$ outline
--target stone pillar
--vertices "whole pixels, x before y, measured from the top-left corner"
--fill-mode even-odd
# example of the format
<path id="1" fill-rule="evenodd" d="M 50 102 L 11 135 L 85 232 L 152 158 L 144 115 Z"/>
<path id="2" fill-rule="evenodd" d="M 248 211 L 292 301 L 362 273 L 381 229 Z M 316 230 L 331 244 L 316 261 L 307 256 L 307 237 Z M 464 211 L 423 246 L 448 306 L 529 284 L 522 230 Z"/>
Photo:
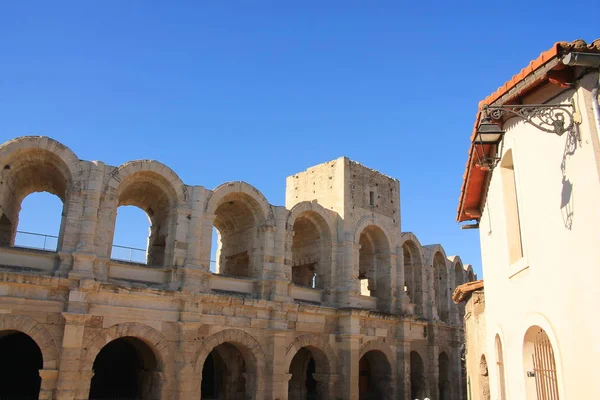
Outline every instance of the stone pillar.
<path id="1" fill-rule="evenodd" d="M 397 398 L 403 400 L 415 400 L 411 398 L 411 373 L 410 356 L 411 348 L 410 341 L 400 339 L 398 340 L 397 353 L 398 364 L 397 373 L 397 380 L 399 389 Z"/>
<path id="2" fill-rule="evenodd" d="M 290 337 L 287 331 L 287 323 L 285 313 L 277 311 L 271 311 L 271 330 L 269 333 L 267 352 L 265 361 L 266 365 L 265 378 L 265 399 L 270 400 L 284 400 L 288 398 L 288 383 L 292 376 L 289 372 L 289 365 L 286 364 L 285 354 L 287 345 Z"/>
<path id="3" fill-rule="evenodd" d="M 85 325 L 90 316 L 86 314 L 80 314 L 67 312 L 63 312 L 65 323 L 57 383 L 56 399 L 61 400 L 87 400 L 89 396 L 89 390 L 93 373 L 90 366 L 81 366 L 81 360 Z"/>
<path id="4" fill-rule="evenodd" d="M 336 398 L 336 393 L 335 386 L 339 379 L 339 374 L 321 374 L 313 373 L 313 377 L 317 382 L 318 400 L 328 400 Z"/>
<path id="5" fill-rule="evenodd" d="M 102 187 L 104 176 L 105 164 L 98 161 L 90 162 L 90 169 L 89 178 L 86 183 L 86 188 L 82 190 L 83 204 L 83 208 L 81 220 L 81 226 L 76 250 L 73 254 L 73 270 L 69 273 L 69 277 L 77 278 L 81 277 L 94 278 L 94 272 L 93 268 L 95 259 L 95 238 L 98 225 L 98 213 L 100 205 L 100 200 L 103 188 Z"/>
<path id="6" fill-rule="evenodd" d="M 338 261 L 337 265 L 338 271 L 336 290 L 338 293 L 338 307 L 347 307 L 358 308 L 360 305 L 360 284 L 358 279 L 359 273 L 359 255 L 360 245 L 354 243 L 354 238 L 352 233 L 346 233 L 344 243 L 341 249 L 342 257 L 338 257 Z"/>
<path id="7" fill-rule="evenodd" d="M 168 266 L 172 266 L 175 268 L 184 266 L 189 246 L 188 244 L 187 237 L 189 230 L 187 226 L 191 217 L 191 211 L 187 208 L 179 208 L 171 213 L 172 222 L 169 231 L 168 236 L 172 243 L 172 247 L 171 254 L 166 264 Z"/>
<path id="8" fill-rule="evenodd" d="M 212 214 L 204 214 L 200 216 L 201 210 L 194 208 L 192 211 L 192 218 L 189 225 L 188 242 L 188 249 L 186 258 L 184 264 L 182 276 L 182 289 L 193 293 L 210 292 L 210 261 L 213 223 L 216 216 Z M 194 207 L 200 207 L 202 203 L 194 197 Z M 200 195 L 197 193 L 200 188 L 195 188 L 194 192 L 194 196 Z"/>
<path id="9" fill-rule="evenodd" d="M 338 361 L 339 364 L 337 370 L 341 376 L 341 380 L 338 387 L 339 398 L 340 397 L 346 400 L 358 400 L 359 392 L 359 373 L 360 341 L 362 337 L 360 333 L 360 316 L 359 311 L 353 310 L 339 311 L 339 321 L 340 333 L 337 340 L 341 340 Z"/>
<path id="10" fill-rule="evenodd" d="M 428 397 L 433 400 L 437 400 L 439 391 L 438 385 L 439 381 L 439 346 L 435 345 L 429 345 L 428 363 L 426 377 L 426 388 Z M 434 334 L 434 341 L 437 336 L 437 328 L 430 328 Z M 430 343 L 434 343 L 431 340 Z"/>
<path id="11" fill-rule="evenodd" d="M 55 392 L 58 376 L 58 370 L 52 369 L 42 369 L 38 371 L 41 379 L 41 385 L 39 395 L 39 400 L 50 400 L 54 399 L 54 390 Z"/>

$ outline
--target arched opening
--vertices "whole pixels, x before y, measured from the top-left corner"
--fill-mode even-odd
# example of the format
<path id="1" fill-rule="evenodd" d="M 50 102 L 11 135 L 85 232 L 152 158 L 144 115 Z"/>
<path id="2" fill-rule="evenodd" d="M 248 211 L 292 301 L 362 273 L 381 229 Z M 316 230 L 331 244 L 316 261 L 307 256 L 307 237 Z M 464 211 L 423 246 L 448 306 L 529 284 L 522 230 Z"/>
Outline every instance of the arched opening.
<path id="1" fill-rule="evenodd" d="M 0 331 L 0 355 L 2 361 L 0 364 L 0 398 L 29 400 L 38 399 L 40 389 L 41 381 L 39 374 L 39 370 L 43 368 L 43 357 L 40 349 L 33 339 L 29 336 L 19 331 Z"/>
<path id="2" fill-rule="evenodd" d="M 246 385 L 246 380 L 247 368 L 244 356 L 236 346 L 230 343 L 222 343 L 214 348 L 205 359 L 202 370 L 201 393 L 201 400 L 226 399 L 246 399 L 246 396 L 251 394 L 251 390 L 247 390 Z"/>
<path id="3" fill-rule="evenodd" d="M 19 247 L 39 249 L 49 251 L 56 251 L 58 247 L 58 240 L 60 233 L 63 209 L 63 203 L 59 197 L 47 192 L 38 192 L 30 194 L 22 200 L 14 246 Z M 7 222 L 0 216 L 0 226 L 2 226 L 2 221 Z"/>
<path id="4" fill-rule="evenodd" d="M 313 211 L 308 211 L 301 214 L 295 219 L 293 227 L 293 237 L 291 246 L 292 260 L 292 282 L 297 285 L 321 289 L 325 288 L 325 277 L 328 272 L 323 270 L 328 266 L 329 259 L 326 247 L 330 239 L 326 223 L 320 215 Z"/>
<path id="5" fill-rule="evenodd" d="M 364 354 L 359 361 L 359 400 L 386 400 L 391 398 L 391 366 L 385 354 L 377 350 L 371 350 Z"/>
<path id="6" fill-rule="evenodd" d="M 439 354 L 438 361 L 438 386 L 439 400 L 452 400 L 451 390 L 450 371 L 450 364 L 448 355 L 444 352 Z"/>
<path id="7" fill-rule="evenodd" d="M 93 370 L 94 374 L 91 382 L 89 399 L 94 400 L 119 398 L 120 399 L 137 399 L 141 400 L 155 398 L 156 393 L 160 393 L 160 373 L 155 355 L 151 348 L 140 339 L 133 337 L 124 337 L 111 341 L 100 350 L 93 363 Z"/>
<path id="8" fill-rule="evenodd" d="M 411 303 L 415 304 L 415 310 L 417 314 L 422 314 L 422 299 L 423 301 L 422 292 L 422 270 L 420 253 L 415 243 L 411 241 L 407 241 L 403 245 L 405 286 L 404 291 L 409 296 Z"/>
<path id="9" fill-rule="evenodd" d="M 433 265 L 434 267 L 434 288 L 436 305 L 439 318 L 445 322 L 449 322 L 449 302 L 448 279 L 446 268 L 446 260 L 441 252 L 437 252 L 434 257 Z"/>
<path id="10" fill-rule="evenodd" d="M 135 206 L 122 206 L 117 208 L 117 215 L 113 240 L 113 245 L 111 251 L 111 259 L 146 264 L 148 263 L 148 250 L 149 240 L 151 233 L 151 221 L 148 215 L 142 209 Z"/>
<path id="11" fill-rule="evenodd" d="M 538 326 L 532 326 L 527 331 L 524 338 L 523 351 L 523 363 L 525 370 L 526 398 L 534 400 L 540 398 L 551 400 L 559 400 L 559 390 L 557 372 L 553 348 L 549 338 L 545 330 Z"/>
<path id="12" fill-rule="evenodd" d="M 68 203 L 69 189 L 71 178 L 70 172 L 66 164 L 55 154 L 43 149 L 27 149 L 15 153 L 10 161 L 1 167 L 0 174 L 0 246 L 7 246 L 24 245 L 28 247 L 44 248 L 44 241 L 46 241 L 46 250 L 55 250 L 61 248 L 67 209 L 63 206 Z M 20 234 L 18 241 L 15 240 L 17 235 L 17 226 L 24 227 L 20 223 L 21 209 L 24 205 L 32 211 L 25 216 L 26 220 L 27 232 L 43 235 Z M 39 232 L 42 228 L 37 224 L 30 221 L 42 221 L 43 226 L 52 227 L 51 237 L 44 237 L 45 232 Z M 45 192 L 46 196 L 34 195 L 25 204 L 23 200 L 31 194 Z M 60 205 L 48 194 L 56 196 L 62 204 Z M 61 227 L 56 231 L 55 225 Z M 45 221 L 51 221 L 50 225 Z"/>
<path id="13" fill-rule="evenodd" d="M 496 351 L 497 366 L 498 374 L 498 385 L 500 394 L 499 400 L 505 400 L 506 396 L 505 381 L 504 367 L 503 356 L 502 344 L 499 335 L 496 335 L 495 339 Z"/>
<path id="14" fill-rule="evenodd" d="M 423 361 L 420 355 L 415 351 L 410 351 L 410 371 L 411 399 L 420 399 L 424 398 L 425 394 L 425 390 L 426 384 L 425 385 L 424 366 Z"/>
<path id="15" fill-rule="evenodd" d="M 288 389 L 288 400 L 316 400 L 322 398 L 325 394 L 323 389 L 316 380 L 314 376 L 317 372 L 317 363 L 309 347 L 304 347 L 299 350 L 291 361 L 289 372 L 292 376 L 289 382 Z M 323 365 L 319 365 L 319 369 L 323 369 Z"/>
<path id="16" fill-rule="evenodd" d="M 223 198 L 215 211 L 214 227 L 219 231 L 219 238 L 216 253 L 216 272 L 221 274 L 238 277 L 253 277 L 255 274 L 253 269 L 259 260 L 253 260 L 258 255 L 259 239 L 258 224 L 263 220 L 258 203 L 249 196 L 243 193 L 230 193 Z"/>
<path id="17" fill-rule="evenodd" d="M 361 294 L 380 298 L 384 298 L 388 296 L 389 286 L 391 284 L 390 271 L 390 254 L 388 240 L 384 232 L 378 226 L 370 225 L 365 228 L 361 233 L 359 239 L 360 250 L 359 251 L 359 278 L 361 282 Z"/>
<path id="18" fill-rule="evenodd" d="M 135 243 L 141 243 L 142 240 L 146 239 L 146 258 L 145 263 L 149 265 L 164 266 L 168 264 L 172 250 L 169 245 L 171 241 L 170 236 L 173 207 L 173 200 L 176 196 L 168 181 L 157 173 L 149 171 L 140 171 L 133 174 L 126 176 L 119 186 L 118 191 L 118 207 L 125 206 L 133 206 L 139 208 L 148 216 L 150 227 L 147 234 L 139 233 L 140 237 L 136 239 Z M 117 235 L 114 229 L 113 234 L 113 247 L 120 244 L 116 243 L 115 238 L 123 236 L 122 231 Z M 129 209 L 121 211 L 130 217 Z M 143 253 L 141 246 L 137 251 L 138 255 Z M 140 213 L 136 219 L 142 219 Z M 116 215 L 115 217 L 115 229 L 116 227 Z M 124 225 L 119 224 L 119 228 Z"/>
<path id="19" fill-rule="evenodd" d="M 485 355 L 482 355 L 480 360 L 479 373 L 479 388 L 480 398 L 483 400 L 490 400 L 490 396 L 491 396 L 490 392 L 489 383 L 489 373 L 486 359 Z"/>
<path id="20" fill-rule="evenodd" d="M 464 268 L 460 262 L 456 262 L 454 267 L 455 283 L 455 288 L 465 283 L 464 280 Z M 465 313 L 465 302 L 461 302 L 457 305 L 458 309 L 458 314 L 459 322 L 462 323 Z"/>
<path id="21" fill-rule="evenodd" d="M 469 270 L 467 274 L 467 275 L 468 282 L 471 282 L 475 280 L 474 273 L 473 275 L 473 271 Z"/>

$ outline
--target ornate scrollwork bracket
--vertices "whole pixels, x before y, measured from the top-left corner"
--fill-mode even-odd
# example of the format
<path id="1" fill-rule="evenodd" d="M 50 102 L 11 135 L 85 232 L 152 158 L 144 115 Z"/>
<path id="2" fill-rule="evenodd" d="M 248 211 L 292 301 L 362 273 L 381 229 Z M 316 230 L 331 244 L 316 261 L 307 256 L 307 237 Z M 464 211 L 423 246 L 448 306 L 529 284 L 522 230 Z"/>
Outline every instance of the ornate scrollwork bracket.
<path id="1" fill-rule="evenodd" d="M 504 116 L 508 114 L 520 117 L 527 123 L 543 131 L 561 136 L 566 132 L 574 133 L 574 128 L 576 121 L 574 116 L 575 112 L 575 105 L 572 103 L 554 104 L 540 104 L 518 105 L 503 105 L 499 106 L 485 105 L 482 108 L 484 115 L 488 118 L 495 120 L 502 120 Z"/>

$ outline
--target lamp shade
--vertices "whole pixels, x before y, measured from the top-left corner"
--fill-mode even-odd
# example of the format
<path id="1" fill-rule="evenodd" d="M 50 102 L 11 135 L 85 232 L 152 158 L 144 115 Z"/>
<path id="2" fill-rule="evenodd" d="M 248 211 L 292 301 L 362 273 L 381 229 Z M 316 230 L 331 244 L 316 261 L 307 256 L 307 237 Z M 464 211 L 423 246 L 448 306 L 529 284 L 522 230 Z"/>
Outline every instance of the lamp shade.
<path id="1" fill-rule="evenodd" d="M 496 124 L 484 121 L 480 125 L 477 132 L 474 142 L 484 144 L 495 144 L 499 143 L 503 136 L 505 132 Z"/>

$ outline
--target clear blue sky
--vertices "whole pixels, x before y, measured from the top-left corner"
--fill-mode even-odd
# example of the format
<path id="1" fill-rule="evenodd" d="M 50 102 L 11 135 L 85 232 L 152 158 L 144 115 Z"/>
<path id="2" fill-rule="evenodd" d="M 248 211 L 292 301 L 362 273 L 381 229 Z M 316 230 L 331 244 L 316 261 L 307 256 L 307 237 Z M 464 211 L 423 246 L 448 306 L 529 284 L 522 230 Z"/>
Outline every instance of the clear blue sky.
<path id="1" fill-rule="evenodd" d="M 0 142 L 19 136 L 33 134 L 53 137 L 71 148 L 83 160 L 101 160 L 113 166 L 139 158 L 157 159 L 171 167 L 185 183 L 212 188 L 228 180 L 244 180 L 258 187 L 272 204 L 284 204 L 285 177 L 308 167 L 344 155 L 401 181 L 402 230 L 415 232 L 423 244 L 441 243 L 449 255 L 459 254 L 465 263 L 472 263 L 481 277 L 478 231 L 461 231 L 454 219 L 477 103 L 557 41 L 582 38 L 589 42 L 600 35 L 597 20 L 600 10 L 598 0 L 569 3 L 554 1 L 455 2 L 255 1 L 21 1 L 0 1 Z M 59 206 L 42 195 L 26 199 L 19 229 L 54 234 L 58 222 L 40 211 Z M 128 212 L 120 221 L 115 243 L 144 247 L 148 224 L 143 215 Z"/>

